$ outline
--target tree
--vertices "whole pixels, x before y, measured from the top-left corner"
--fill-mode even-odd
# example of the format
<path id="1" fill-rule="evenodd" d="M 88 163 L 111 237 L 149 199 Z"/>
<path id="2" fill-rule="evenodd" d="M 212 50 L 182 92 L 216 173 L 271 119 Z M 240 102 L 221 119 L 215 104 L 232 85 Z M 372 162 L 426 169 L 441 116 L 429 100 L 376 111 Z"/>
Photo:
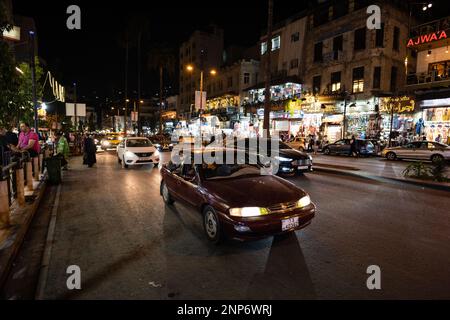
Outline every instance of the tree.
<path id="1" fill-rule="evenodd" d="M 159 98 L 159 133 L 163 132 L 162 131 L 162 112 L 164 80 L 164 70 L 168 75 L 172 75 L 175 73 L 176 65 L 177 58 L 172 49 L 170 49 L 166 44 L 160 44 L 159 46 L 155 46 L 149 51 L 148 62 L 148 67 L 152 70 L 159 70 L 159 85 L 160 83 Z"/>

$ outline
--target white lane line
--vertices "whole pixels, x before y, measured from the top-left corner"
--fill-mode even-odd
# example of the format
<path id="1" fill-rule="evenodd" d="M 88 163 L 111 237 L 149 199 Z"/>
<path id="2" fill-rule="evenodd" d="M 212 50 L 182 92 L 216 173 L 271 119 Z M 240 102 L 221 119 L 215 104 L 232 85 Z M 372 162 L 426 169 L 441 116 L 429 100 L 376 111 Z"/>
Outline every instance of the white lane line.
<path id="1" fill-rule="evenodd" d="M 52 249 L 54 240 L 54 235 L 56 227 L 57 214 L 59 205 L 61 190 L 61 184 L 57 187 L 57 191 L 53 207 L 52 209 L 51 218 L 47 235 L 45 250 L 43 255 L 37 288 L 35 298 L 37 300 L 43 300 L 47 281 Z"/>

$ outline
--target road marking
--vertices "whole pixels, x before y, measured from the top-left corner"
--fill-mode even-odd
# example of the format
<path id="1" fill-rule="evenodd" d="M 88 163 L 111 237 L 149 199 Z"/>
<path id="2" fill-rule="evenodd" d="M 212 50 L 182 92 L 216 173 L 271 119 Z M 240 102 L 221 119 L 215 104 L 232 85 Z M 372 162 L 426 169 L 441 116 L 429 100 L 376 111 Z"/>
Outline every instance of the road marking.
<path id="1" fill-rule="evenodd" d="M 59 205 L 61 190 L 61 185 L 58 185 L 57 192 L 52 210 L 46 242 L 45 250 L 43 255 L 37 288 L 35 296 L 36 300 L 43 300 L 48 276 L 48 271 L 51 258 L 51 254 L 54 241 L 54 235 L 56 227 L 57 214 Z"/>

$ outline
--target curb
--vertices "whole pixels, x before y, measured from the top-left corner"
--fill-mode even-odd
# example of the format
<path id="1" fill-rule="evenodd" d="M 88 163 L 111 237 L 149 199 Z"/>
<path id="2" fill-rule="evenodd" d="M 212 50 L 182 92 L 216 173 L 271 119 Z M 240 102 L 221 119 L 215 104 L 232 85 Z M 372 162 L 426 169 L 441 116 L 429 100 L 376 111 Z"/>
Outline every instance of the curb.
<path id="1" fill-rule="evenodd" d="M 44 194 L 47 187 L 47 178 L 45 174 L 39 185 L 37 196 L 33 203 L 25 210 L 29 211 L 27 217 L 25 217 L 23 223 L 17 226 L 17 231 L 8 236 L 7 240 L 13 241 L 13 244 L 9 247 L 4 249 L 4 254 L 5 258 L 0 260 L 0 289 L 2 288 L 6 280 L 13 263 L 23 243 L 28 232 L 28 230 L 38 209 Z"/>
<path id="2" fill-rule="evenodd" d="M 443 191 L 450 192 L 450 186 L 444 185 L 438 183 L 434 183 L 426 182 L 418 180 L 410 180 L 398 178 L 394 178 L 368 175 L 359 173 L 336 169 L 323 167 L 313 167 L 314 171 L 321 172 L 330 173 L 339 175 L 359 178 L 371 181 L 375 181 L 389 183 L 401 183 L 408 184 L 425 188 L 433 189 Z"/>
<path id="3" fill-rule="evenodd" d="M 41 264 L 41 271 L 40 269 L 35 298 L 37 300 L 43 300 L 48 276 L 48 270 L 50 263 L 51 256 L 54 240 L 54 232 L 55 234 L 57 215 L 58 211 L 61 192 L 61 183 L 57 189 L 55 198 L 51 214 L 46 240 L 46 242 Z"/>

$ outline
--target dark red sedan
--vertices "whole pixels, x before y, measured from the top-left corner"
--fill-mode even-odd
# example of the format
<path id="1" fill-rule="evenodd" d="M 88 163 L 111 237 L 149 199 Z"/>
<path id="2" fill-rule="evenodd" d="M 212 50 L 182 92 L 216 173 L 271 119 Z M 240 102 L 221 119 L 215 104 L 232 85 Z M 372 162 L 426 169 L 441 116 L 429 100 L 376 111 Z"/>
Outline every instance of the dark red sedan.
<path id="1" fill-rule="evenodd" d="M 315 214 L 315 206 L 306 192 L 287 181 L 274 175 L 261 175 L 261 167 L 257 165 L 241 164 L 194 164 L 190 162 L 177 165 L 171 163 L 163 166 L 161 172 L 162 178 L 160 191 L 165 203 L 170 205 L 177 201 L 181 201 L 193 206 L 202 214 L 204 230 L 207 237 L 212 243 L 218 243 L 225 238 L 229 238 L 241 240 L 252 240 L 302 229 L 310 223 Z"/>

